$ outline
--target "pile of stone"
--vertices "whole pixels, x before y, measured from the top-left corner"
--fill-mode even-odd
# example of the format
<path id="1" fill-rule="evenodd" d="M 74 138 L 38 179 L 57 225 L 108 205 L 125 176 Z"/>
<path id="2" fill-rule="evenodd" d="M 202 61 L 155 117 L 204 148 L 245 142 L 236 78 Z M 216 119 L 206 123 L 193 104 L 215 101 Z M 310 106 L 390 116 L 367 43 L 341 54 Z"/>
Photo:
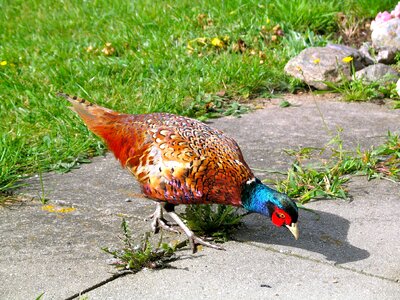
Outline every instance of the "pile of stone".
<path id="1" fill-rule="evenodd" d="M 371 23 L 371 28 L 372 32 L 371 37 L 372 43 L 365 43 L 358 49 L 342 45 L 330 44 L 324 47 L 311 47 L 303 50 L 300 54 L 293 58 L 286 64 L 285 69 L 286 73 L 300 79 L 309 85 L 319 90 L 325 90 L 329 87 L 323 82 L 339 83 L 344 77 L 350 80 L 358 79 L 362 80 L 366 83 L 377 82 L 380 84 L 385 84 L 397 81 L 397 85 L 400 90 L 400 74 L 393 68 L 390 65 L 395 63 L 396 54 L 400 52 L 400 14 L 395 16 L 393 15 L 396 10 L 400 11 L 400 2 L 392 14 L 386 12 L 378 14 L 377 19 Z"/>

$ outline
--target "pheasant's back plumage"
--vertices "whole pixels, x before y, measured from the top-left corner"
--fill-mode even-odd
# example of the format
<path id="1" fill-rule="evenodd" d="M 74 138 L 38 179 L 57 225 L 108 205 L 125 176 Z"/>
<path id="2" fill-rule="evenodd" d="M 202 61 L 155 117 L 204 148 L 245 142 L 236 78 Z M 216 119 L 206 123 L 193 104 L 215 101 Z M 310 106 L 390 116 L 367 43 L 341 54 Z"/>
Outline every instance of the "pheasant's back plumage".
<path id="1" fill-rule="evenodd" d="M 62 93 L 73 105 L 73 109 L 78 113 L 93 132 L 104 139 L 109 148 L 124 167 L 128 168 L 141 184 L 145 194 L 151 198 L 175 204 L 219 203 L 241 206 L 241 195 L 244 184 L 255 177 L 245 162 L 238 144 L 222 132 L 196 120 L 167 113 L 140 114 L 136 115 L 120 114 L 90 103 L 82 99 L 70 97 Z"/>

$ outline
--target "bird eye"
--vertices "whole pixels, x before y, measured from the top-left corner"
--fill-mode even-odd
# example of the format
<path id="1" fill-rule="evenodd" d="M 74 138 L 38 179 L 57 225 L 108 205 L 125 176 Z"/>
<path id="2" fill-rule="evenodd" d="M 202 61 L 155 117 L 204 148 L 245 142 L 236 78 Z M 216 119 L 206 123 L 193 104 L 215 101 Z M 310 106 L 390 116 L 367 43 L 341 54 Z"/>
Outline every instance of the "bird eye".
<path id="1" fill-rule="evenodd" d="M 285 214 L 280 212 L 276 212 L 276 214 L 279 218 L 284 219 L 285 218 Z"/>

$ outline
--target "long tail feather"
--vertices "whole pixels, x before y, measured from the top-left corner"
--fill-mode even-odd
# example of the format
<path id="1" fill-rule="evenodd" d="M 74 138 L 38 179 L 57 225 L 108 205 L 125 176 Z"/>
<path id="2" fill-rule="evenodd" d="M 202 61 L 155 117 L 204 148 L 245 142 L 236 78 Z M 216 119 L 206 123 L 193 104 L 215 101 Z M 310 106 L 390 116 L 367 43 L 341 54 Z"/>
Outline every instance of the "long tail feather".
<path id="1" fill-rule="evenodd" d="M 75 96 L 71 96 L 65 93 L 59 92 L 61 93 L 57 93 L 57 96 L 63 97 L 69 101 L 72 105 L 71 109 L 77 113 L 84 121 L 88 126 L 91 129 L 92 126 L 98 124 L 93 124 L 99 122 L 103 116 L 108 115 L 113 115 L 118 114 L 111 110 L 94 104 L 82 98 Z"/>
<path id="2" fill-rule="evenodd" d="M 120 161 L 123 166 L 126 162 L 129 155 L 129 148 L 132 146 L 126 142 L 134 140 L 134 132 L 130 131 L 124 122 L 124 118 L 126 115 L 118 113 L 112 110 L 99 106 L 79 97 L 73 96 L 61 92 L 56 95 L 63 97 L 69 101 L 72 105 L 71 109 L 77 113 L 82 119 L 90 130 L 105 141 L 108 147 Z"/>

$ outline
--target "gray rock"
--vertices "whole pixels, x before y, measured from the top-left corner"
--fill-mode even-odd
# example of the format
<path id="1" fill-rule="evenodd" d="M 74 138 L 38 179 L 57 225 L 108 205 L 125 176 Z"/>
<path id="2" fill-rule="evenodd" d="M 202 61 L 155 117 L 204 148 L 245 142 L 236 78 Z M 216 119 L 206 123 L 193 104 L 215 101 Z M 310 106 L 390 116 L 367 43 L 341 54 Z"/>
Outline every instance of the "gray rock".
<path id="1" fill-rule="evenodd" d="M 305 49 L 297 56 L 291 59 L 286 65 L 284 69 L 287 74 L 291 75 L 320 90 L 324 90 L 328 89 L 327 85 L 323 82 L 330 82 L 337 83 L 344 77 L 351 79 L 353 65 L 355 71 L 362 69 L 364 66 L 361 56 L 357 49 L 341 45 L 332 45 L 334 44 L 323 47 L 312 47 Z M 346 63 L 342 61 L 342 59 L 349 56 L 353 57 L 352 63 Z"/>
<path id="2" fill-rule="evenodd" d="M 373 47 L 377 49 L 386 48 L 394 48 L 398 51 L 400 51 L 400 19 L 394 18 L 390 20 L 382 23 L 377 24 L 372 32 L 371 36 Z"/>
<path id="3" fill-rule="evenodd" d="M 362 58 L 362 61 L 366 66 L 369 65 L 373 64 L 377 62 L 375 56 L 376 55 L 371 55 L 371 49 L 373 53 L 374 52 L 376 51 L 372 48 L 372 44 L 368 42 L 365 43 L 364 42 L 358 50 Z"/>
<path id="4" fill-rule="evenodd" d="M 373 48 L 371 43 L 367 42 L 360 47 L 358 51 L 361 55 L 362 59 L 362 62 L 366 65 L 377 64 L 375 63 L 391 64 L 395 63 L 395 58 L 396 54 L 398 51 L 396 48 L 392 47 L 382 47 L 378 49 Z"/>
<path id="5" fill-rule="evenodd" d="M 356 72 L 355 74 L 355 78 L 360 79 L 367 83 L 376 82 L 383 83 L 396 82 L 399 78 L 399 73 L 396 71 L 391 67 L 381 63 L 371 65 L 363 69 Z"/>
<path id="6" fill-rule="evenodd" d="M 392 47 L 386 47 L 378 49 L 378 53 L 376 57 L 376 61 L 379 63 L 387 64 L 391 64 L 395 63 L 395 58 L 396 54 L 400 49 L 399 49 Z"/>
<path id="7" fill-rule="evenodd" d="M 326 47 L 327 48 L 333 49 L 345 52 L 348 54 L 345 56 L 350 56 L 357 57 L 360 55 L 357 49 L 352 48 L 352 47 L 339 44 L 327 44 Z"/>

